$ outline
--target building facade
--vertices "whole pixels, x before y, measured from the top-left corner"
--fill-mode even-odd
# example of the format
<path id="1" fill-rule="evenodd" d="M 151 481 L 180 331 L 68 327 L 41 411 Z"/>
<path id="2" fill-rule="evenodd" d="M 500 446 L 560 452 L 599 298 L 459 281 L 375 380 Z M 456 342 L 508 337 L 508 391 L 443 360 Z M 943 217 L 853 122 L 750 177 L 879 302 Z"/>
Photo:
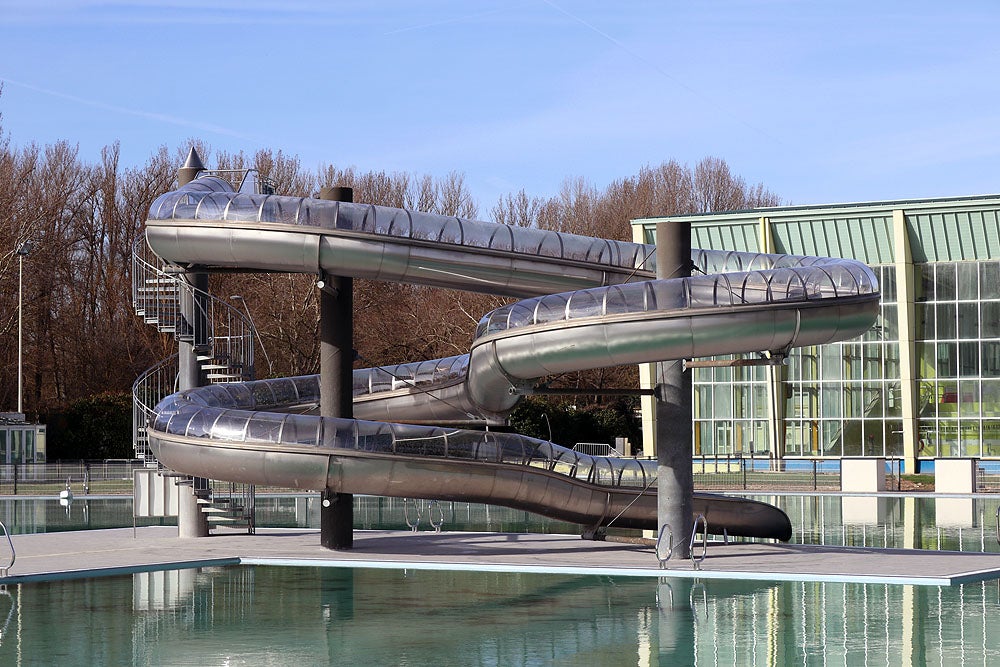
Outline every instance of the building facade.
<path id="1" fill-rule="evenodd" d="M 872 266 L 879 278 L 882 295 L 881 313 L 873 329 L 852 341 L 794 349 L 784 367 L 693 368 L 694 456 L 758 456 L 772 458 L 875 456 L 901 459 L 904 472 L 918 471 L 937 456 L 1000 459 L 1000 195 L 989 196 L 862 203 L 811 207 L 780 207 L 728 213 L 633 220 L 634 240 L 655 244 L 655 227 L 658 222 L 686 222 L 692 225 L 692 246 L 700 248 L 853 258 Z M 652 451 L 652 404 L 644 405 L 644 451 Z M 652 374 L 644 368 L 643 382 L 649 382 Z"/>
<path id="2" fill-rule="evenodd" d="M 28 423 L 22 413 L 0 413 L 0 464 L 6 465 L 28 463 L 40 463 L 46 461 L 46 426 L 42 424 Z"/>

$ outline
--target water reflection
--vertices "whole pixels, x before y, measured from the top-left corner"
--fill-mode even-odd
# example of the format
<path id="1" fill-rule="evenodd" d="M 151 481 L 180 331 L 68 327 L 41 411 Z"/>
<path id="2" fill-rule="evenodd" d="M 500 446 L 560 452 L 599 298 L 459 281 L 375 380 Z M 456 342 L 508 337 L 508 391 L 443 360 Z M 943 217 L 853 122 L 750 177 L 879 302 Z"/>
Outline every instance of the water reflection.
<path id="1" fill-rule="evenodd" d="M 237 567 L 22 585 L 7 591 L 11 618 L 0 639 L 0 664 L 218 664 L 241 665 L 368 664 L 446 665 L 602 664 L 615 665 L 849 664 L 868 665 L 972 662 L 991 665 L 1000 659 L 1000 589 L 995 581 L 947 588 L 882 585 L 673 580 L 518 574 L 323 568 Z M 0 597 L 0 618 L 6 611 L 7 599 Z"/>
<path id="2" fill-rule="evenodd" d="M 793 527 L 792 543 L 889 548 L 903 548 L 982 552 L 1000 552 L 996 515 L 1000 502 L 1000 497 L 990 496 L 964 497 L 906 496 L 846 496 L 830 495 L 753 496 L 781 507 L 790 517 Z"/>

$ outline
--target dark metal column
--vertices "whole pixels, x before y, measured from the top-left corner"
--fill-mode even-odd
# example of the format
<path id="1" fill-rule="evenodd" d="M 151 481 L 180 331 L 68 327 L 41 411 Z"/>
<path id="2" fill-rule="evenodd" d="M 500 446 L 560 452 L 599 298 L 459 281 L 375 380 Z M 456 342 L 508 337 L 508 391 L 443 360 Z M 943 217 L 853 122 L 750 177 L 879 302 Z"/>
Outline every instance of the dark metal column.
<path id="1" fill-rule="evenodd" d="M 691 373 L 686 371 L 682 360 L 657 363 L 656 370 L 659 398 L 656 402 L 656 436 L 658 495 L 658 535 L 668 526 L 673 540 L 672 559 L 690 558 L 689 542 L 693 523 L 693 502 Z M 656 228 L 656 262 L 658 279 L 682 278 L 691 276 L 691 231 L 689 223 L 657 223 Z M 686 302 L 677 302 L 678 307 L 686 306 Z"/>
<path id="2" fill-rule="evenodd" d="M 320 413 L 322 417 L 353 418 L 353 279 L 349 277 L 324 275 L 322 279 L 323 286 L 320 290 Z M 321 545 L 329 549 L 348 550 L 353 548 L 353 495 L 325 488 L 321 496 Z M 320 195 L 321 199 L 349 202 L 353 201 L 353 189 L 344 187 L 322 188 Z"/>

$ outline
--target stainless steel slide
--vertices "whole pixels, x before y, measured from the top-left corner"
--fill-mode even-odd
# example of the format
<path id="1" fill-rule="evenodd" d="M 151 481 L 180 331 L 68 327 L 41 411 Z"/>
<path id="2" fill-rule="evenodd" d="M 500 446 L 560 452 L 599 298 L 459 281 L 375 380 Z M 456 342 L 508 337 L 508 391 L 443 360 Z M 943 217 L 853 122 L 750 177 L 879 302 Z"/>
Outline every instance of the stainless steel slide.
<path id="1" fill-rule="evenodd" d="M 847 260 L 698 250 L 693 253 L 694 277 L 667 281 L 654 281 L 653 247 L 373 206 L 300 198 L 235 193 L 225 181 L 209 175 L 155 200 L 145 230 L 151 249 L 165 261 L 191 268 L 324 273 L 440 286 L 527 298 L 484 316 L 468 355 L 355 372 L 355 415 L 371 422 L 317 417 L 318 383 L 316 376 L 210 386 L 174 394 L 159 404 L 150 431 L 150 445 L 158 459 L 177 471 L 214 478 L 317 490 L 496 503 L 590 526 L 656 527 L 655 462 L 585 456 L 552 444 L 517 435 L 387 423 L 393 421 L 501 420 L 518 401 L 519 389 L 550 373 L 739 352 L 775 351 L 855 337 L 874 324 L 880 297 L 875 276 L 866 265 Z M 785 514 L 767 504 L 697 493 L 694 511 L 705 515 L 711 533 L 788 539 L 792 530 Z"/>

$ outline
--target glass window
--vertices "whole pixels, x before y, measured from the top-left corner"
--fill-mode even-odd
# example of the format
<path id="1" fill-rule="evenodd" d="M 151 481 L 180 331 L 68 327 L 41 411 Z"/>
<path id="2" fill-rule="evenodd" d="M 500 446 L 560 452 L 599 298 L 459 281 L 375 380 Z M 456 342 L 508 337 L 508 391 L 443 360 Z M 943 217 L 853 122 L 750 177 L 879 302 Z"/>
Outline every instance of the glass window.
<path id="1" fill-rule="evenodd" d="M 731 418 L 733 415 L 732 411 L 731 394 L 728 387 L 716 387 L 714 392 L 713 415 L 718 418 Z"/>
<path id="2" fill-rule="evenodd" d="M 933 304 L 921 303 L 916 303 L 916 339 L 934 339 L 936 334 L 935 327 L 935 309 Z"/>
<path id="3" fill-rule="evenodd" d="M 937 339 L 944 340 L 955 339 L 957 332 L 956 320 L 957 316 L 957 309 L 956 304 L 944 303 L 939 303 L 937 306 Z"/>
<path id="4" fill-rule="evenodd" d="M 981 338 L 1000 338 L 1000 301 L 991 302 L 985 301 L 980 304 L 982 316 L 981 317 Z"/>
<path id="5" fill-rule="evenodd" d="M 863 409 L 865 417 L 881 417 L 884 410 L 883 389 L 880 383 L 865 382 L 863 386 L 864 387 L 863 400 Z"/>
<path id="6" fill-rule="evenodd" d="M 894 266 L 882 266 L 880 273 L 880 288 L 883 303 L 888 302 L 894 302 L 897 300 L 896 281 L 896 272 Z"/>
<path id="7" fill-rule="evenodd" d="M 824 380 L 834 381 L 842 379 L 843 374 L 841 368 L 843 361 L 844 346 L 838 345 L 825 345 L 820 347 L 822 378 Z"/>
<path id="8" fill-rule="evenodd" d="M 883 340 L 896 340 L 899 338 L 898 319 L 898 314 L 894 305 L 887 306 L 883 303 L 880 321 L 883 327 Z"/>
<path id="9" fill-rule="evenodd" d="M 821 399 L 822 405 L 820 415 L 827 418 L 839 418 L 842 416 L 841 407 L 841 393 L 839 385 L 824 384 L 821 389 Z"/>
<path id="10" fill-rule="evenodd" d="M 709 385 L 699 385 L 694 388 L 695 401 L 694 416 L 701 418 L 708 418 L 712 416 L 712 396 L 713 388 Z"/>
<path id="11" fill-rule="evenodd" d="M 962 262 L 957 264 L 958 299 L 973 301 L 978 299 L 978 264 L 974 262 Z"/>
<path id="12" fill-rule="evenodd" d="M 861 417 L 864 410 L 864 402 L 863 398 L 862 385 L 858 383 L 853 383 L 844 385 L 843 392 L 844 417 Z"/>
<path id="13" fill-rule="evenodd" d="M 939 377 L 957 377 L 958 373 L 957 347 L 957 343 L 937 343 L 937 371 Z"/>
<path id="14" fill-rule="evenodd" d="M 955 264 L 951 263 L 941 263 L 936 265 L 936 273 L 935 288 L 937 301 L 948 301 L 956 299 L 956 273 Z"/>
<path id="15" fill-rule="evenodd" d="M 958 342 L 959 362 L 959 375 L 966 377 L 977 377 L 979 374 L 979 360 L 978 356 L 979 350 L 979 342 Z"/>
<path id="16" fill-rule="evenodd" d="M 981 376 L 992 378 L 1000 377 L 1000 342 L 994 341 L 981 342 L 981 352 L 982 356 L 981 365 Z"/>
<path id="17" fill-rule="evenodd" d="M 979 312 L 977 303 L 960 303 L 957 310 L 958 316 L 958 338 L 964 340 L 979 339 Z"/>
<path id="18" fill-rule="evenodd" d="M 1000 416 L 1000 381 L 994 380 L 984 380 L 981 385 L 982 397 L 982 411 L 984 417 L 996 417 Z M 996 427 L 1000 427 L 996 422 L 992 422 Z"/>
<path id="19" fill-rule="evenodd" d="M 989 299 L 1000 299 L 1000 262 L 984 262 L 979 265 L 980 298 L 984 300 Z"/>
<path id="20" fill-rule="evenodd" d="M 917 299 L 923 301 L 932 302 L 936 300 L 936 295 L 934 277 L 934 264 L 923 264 L 916 267 L 917 278 L 916 295 Z"/>
<path id="21" fill-rule="evenodd" d="M 885 433 L 885 455 L 898 457 L 903 455 L 903 435 L 902 422 L 897 420 L 887 420 L 884 425 Z"/>
<path id="22" fill-rule="evenodd" d="M 936 354 L 937 346 L 934 342 L 916 342 L 916 355 L 919 361 L 918 373 L 920 377 L 934 377 L 937 364 Z"/>
<path id="23" fill-rule="evenodd" d="M 863 346 L 864 354 L 864 374 L 866 378 L 871 379 L 882 378 L 882 357 L 883 347 L 879 344 L 866 344 Z"/>
<path id="24" fill-rule="evenodd" d="M 958 390 L 958 399 L 959 415 L 962 417 L 978 417 L 980 413 L 980 400 L 979 396 L 980 382 L 975 381 L 963 381 L 959 383 Z"/>

